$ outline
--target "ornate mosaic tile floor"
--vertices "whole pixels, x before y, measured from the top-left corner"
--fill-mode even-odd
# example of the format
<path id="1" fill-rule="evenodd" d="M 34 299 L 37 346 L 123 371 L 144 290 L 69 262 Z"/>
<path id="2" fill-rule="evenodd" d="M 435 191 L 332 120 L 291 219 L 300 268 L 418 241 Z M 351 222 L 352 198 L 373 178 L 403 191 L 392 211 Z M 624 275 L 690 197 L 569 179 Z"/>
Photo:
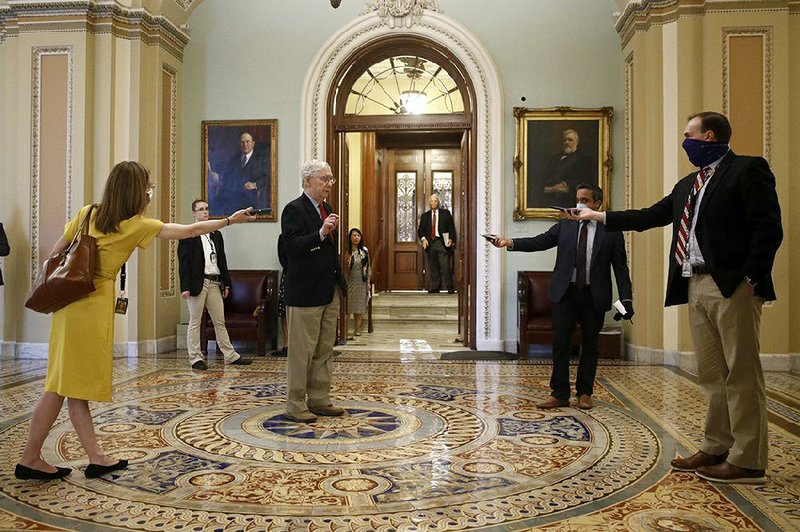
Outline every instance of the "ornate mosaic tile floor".
<path id="1" fill-rule="evenodd" d="M 405 354 L 369 356 L 359 352 L 340 354 L 335 363 L 334 399 L 348 414 L 303 426 L 284 418 L 285 359 L 258 358 L 252 366 L 232 369 L 213 363 L 209 372 L 191 372 L 182 358 L 116 360 L 115 403 L 92 405 L 102 446 L 114 456 L 131 460 L 130 467 L 101 479 L 86 480 L 81 471 L 87 465 L 64 409 L 44 447 L 45 459 L 77 469 L 65 480 L 47 483 L 16 481 L 12 473 L 26 436 L 30 412 L 42 389 L 45 361 L 0 359 L 0 530 L 346 530 L 350 531 L 449 530 L 800 530 L 800 374 L 769 374 L 770 442 L 769 482 L 762 486 L 718 486 L 669 469 L 669 460 L 677 453 L 693 452 L 700 436 L 705 403 L 691 375 L 669 368 L 617 363 L 599 368 L 594 410 L 567 408 L 546 412 L 534 408 L 547 394 L 550 365 L 524 362 L 448 362 Z"/>

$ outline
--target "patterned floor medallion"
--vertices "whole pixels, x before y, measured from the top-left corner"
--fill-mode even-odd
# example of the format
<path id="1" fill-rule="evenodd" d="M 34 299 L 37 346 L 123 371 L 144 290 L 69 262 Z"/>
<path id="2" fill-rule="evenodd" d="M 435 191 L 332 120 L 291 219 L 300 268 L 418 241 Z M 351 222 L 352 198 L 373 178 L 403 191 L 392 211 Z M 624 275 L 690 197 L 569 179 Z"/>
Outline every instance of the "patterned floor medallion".
<path id="1" fill-rule="evenodd" d="M 506 527 L 511 530 L 609 525 L 621 530 L 717 530 L 735 526 L 759 526 L 729 500 L 750 497 L 757 508 L 759 495 L 740 494 L 699 481 L 694 475 L 670 473 L 667 466 L 681 426 L 651 413 L 654 404 L 638 388 L 657 371 L 662 386 L 697 387 L 665 368 L 601 367 L 593 410 L 584 411 L 568 407 L 543 412 L 534 406 L 548 394 L 544 386 L 550 366 L 519 363 L 453 363 L 424 361 L 409 369 L 406 363 L 373 363 L 339 357 L 332 400 L 347 410 L 343 417 L 321 417 L 311 424 L 294 423 L 284 415 L 283 361 L 261 360 L 244 370 L 194 374 L 167 360 L 133 370 L 115 368 L 126 376 L 116 388 L 114 403 L 93 405 L 99 439 L 108 453 L 132 461 L 127 469 L 90 481 L 81 474 L 87 460 L 64 412 L 46 442 L 45 459 L 77 468 L 66 480 L 48 483 L 16 481 L 11 474 L 28 429 L 29 413 L 3 419 L 0 440 L 0 524 L 23 529 L 46 523 L 69 530 L 80 520 L 100 529 L 113 526 L 136 530 L 448 530 Z M 761 524 L 773 522 L 761 515 Z"/>

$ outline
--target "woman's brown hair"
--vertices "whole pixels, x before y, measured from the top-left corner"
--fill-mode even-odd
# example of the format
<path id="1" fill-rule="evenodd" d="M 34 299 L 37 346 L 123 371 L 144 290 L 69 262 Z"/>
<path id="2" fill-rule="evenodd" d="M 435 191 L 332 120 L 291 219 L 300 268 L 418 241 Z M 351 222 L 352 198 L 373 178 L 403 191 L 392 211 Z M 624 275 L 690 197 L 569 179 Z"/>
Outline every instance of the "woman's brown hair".
<path id="1" fill-rule="evenodd" d="M 142 213 L 149 203 L 147 192 L 149 184 L 149 171 L 140 163 L 133 161 L 124 161 L 115 165 L 110 174 L 106 183 L 101 203 L 98 209 L 95 220 L 95 227 L 101 232 L 106 234 L 118 231 L 120 222 Z"/>

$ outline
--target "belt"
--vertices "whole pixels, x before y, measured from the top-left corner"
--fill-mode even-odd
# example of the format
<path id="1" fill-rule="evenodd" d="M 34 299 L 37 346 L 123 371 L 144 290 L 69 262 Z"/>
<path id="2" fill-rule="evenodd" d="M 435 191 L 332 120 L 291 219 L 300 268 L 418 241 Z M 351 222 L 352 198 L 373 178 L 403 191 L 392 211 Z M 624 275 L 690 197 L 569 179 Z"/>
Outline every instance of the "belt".
<path id="1" fill-rule="evenodd" d="M 697 266 L 692 266 L 692 273 L 696 275 L 703 275 L 708 274 L 710 273 L 708 269 L 705 265 L 699 265 Z"/>
<path id="2" fill-rule="evenodd" d="M 218 274 L 204 274 L 204 278 L 216 282 L 220 280 L 220 275 Z"/>

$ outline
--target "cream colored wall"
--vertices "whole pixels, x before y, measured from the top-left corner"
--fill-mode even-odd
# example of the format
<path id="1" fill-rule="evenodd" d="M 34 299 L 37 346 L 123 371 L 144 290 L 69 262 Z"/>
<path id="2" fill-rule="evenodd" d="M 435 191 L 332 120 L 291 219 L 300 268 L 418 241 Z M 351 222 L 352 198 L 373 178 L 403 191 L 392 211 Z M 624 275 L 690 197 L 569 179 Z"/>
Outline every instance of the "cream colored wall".
<path id="1" fill-rule="evenodd" d="M 31 195 L 32 139 L 38 135 L 32 128 L 32 113 L 35 97 L 31 80 L 35 79 L 32 58 L 34 48 L 66 49 L 71 56 L 72 107 L 69 112 L 71 138 L 69 153 L 71 173 L 64 176 L 71 194 L 66 212 L 41 212 L 41 217 L 59 217 L 62 224 L 85 204 L 100 200 L 106 177 L 114 163 L 128 159 L 139 160 L 151 168 L 157 168 L 161 155 L 157 150 L 160 137 L 159 80 L 163 62 L 169 63 L 180 74 L 183 63 L 151 39 L 154 33 L 150 27 L 146 36 L 132 14 L 126 37 L 115 36 L 115 32 L 87 33 L 85 19 L 81 30 L 59 31 L 59 27 L 70 28 L 81 24 L 80 15 L 53 16 L 52 31 L 30 31 L 25 25 L 25 18 L 57 7 L 56 5 L 14 6 L 21 22 L 15 34 L 6 34 L 0 45 L 0 79 L 2 112 L 0 116 L 0 156 L 4 162 L 0 215 L 12 244 L 12 255 L 6 258 L 3 271 L 6 284 L 0 291 L 3 302 L 2 351 L 4 355 L 42 355 L 46 350 L 50 317 L 24 310 L 23 304 L 31 284 L 32 259 L 30 249 L 39 228 L 32 224 L 35 200 Z M 175 298 L 158 298 L 154 245 L 147 250 L 133 254 L 129 267 L 128 285 L 131 302 L 127 316 L 117 318 L 116 339 L 122 349 L 144 352 L 175 348 L 174 325 L 178 315 L 178 304 Z M 151 215 L 161 217 L 161 213 L 147 211 Z"/>
<path id="2" fill-rule="evenodd" d="M 361 178 L 362 174 L 361 170 L 362 158 L 362 133 L 346 133 L 348 143 L 349 153 L 349 208 L 348 217 L 349 227 L 341 229 L 347 231 L 354 227 L 362 228 L 362 187 Z"/>

